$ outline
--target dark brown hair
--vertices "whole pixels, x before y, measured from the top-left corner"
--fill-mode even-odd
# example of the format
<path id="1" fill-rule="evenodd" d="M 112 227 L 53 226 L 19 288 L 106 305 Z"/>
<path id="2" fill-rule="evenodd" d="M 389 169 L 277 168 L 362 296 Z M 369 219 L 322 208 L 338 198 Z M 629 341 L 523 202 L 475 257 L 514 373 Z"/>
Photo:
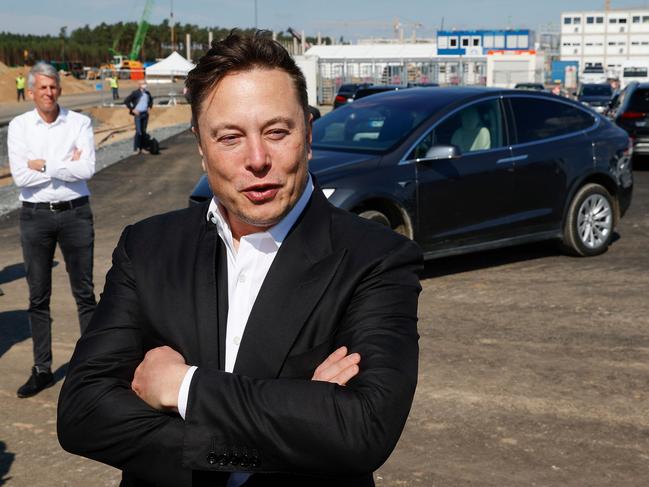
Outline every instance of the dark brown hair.
<path id="1" fill-rule="evenodd" d="M 192 124 L 196 130 L 202 103 L 215 87 L 227 74 L 255 69 L 280 69 L 286 72 L 293 80 L 299 102 L 307 118 L 309 113 L 306 83 L 304 75 L 284 47 L 270 37 L 270 32 L 258 30 L 254 35 L 242 35 L 233 30 L 225 39 L 213 42 L 211 48 L 199 61 L 195 68 L 189 72 L 185 83 L 191 100 Z"/>

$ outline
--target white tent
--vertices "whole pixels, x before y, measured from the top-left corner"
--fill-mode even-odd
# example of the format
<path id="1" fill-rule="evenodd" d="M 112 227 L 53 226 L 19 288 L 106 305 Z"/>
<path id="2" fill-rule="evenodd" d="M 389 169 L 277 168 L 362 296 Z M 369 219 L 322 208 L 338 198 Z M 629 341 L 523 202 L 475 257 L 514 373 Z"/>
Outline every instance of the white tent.
<path id="1" fill-rule="evenodd" d="M 187 76 L 188 72 L 196 66 L 187 60 L 181 55 L 178 52 L 174 51 L 166 58 L 161 61 L 146 68 L 145 72 L 147 77 L 152 76 Z"/>

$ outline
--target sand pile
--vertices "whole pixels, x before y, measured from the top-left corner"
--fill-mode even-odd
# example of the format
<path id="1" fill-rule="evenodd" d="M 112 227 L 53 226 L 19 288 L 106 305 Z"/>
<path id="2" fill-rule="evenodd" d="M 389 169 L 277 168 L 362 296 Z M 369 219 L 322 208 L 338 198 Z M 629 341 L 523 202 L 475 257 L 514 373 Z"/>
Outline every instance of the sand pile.
<path id="1" fill-rule="evenodd" d="M 135 132 L 133 117 L 129 113 L 128 109 L 123 106 L 117 107 L 96 107 L 83 111 L 92 117 L 97 123 L 95 126 L 95 143 L 97 147 L 119 140 L 133 136 Z M 185 123 L 189 126 L 191 115 L 191 110 L 189 105 L 178 105 L 174 106 L 154 106 L 150 113 L 148 125 L 148 131 L 159 128 L 169 126 Z"/>
<path id="2" fill-rule="evenodd" d="M 8 67 L 0 62 L 0 102 L 15 101 L 16 97 L 15 79 L 21 71 L 26 78 L 30 67 L 20 68 L 22 67 L 12 68 Z M 94 91 L 92 84 L 77 79 L 72 76 L 61 76 L 61 83 L 64 94 L 73 94 L 77 93 L 90 92 Z"/>

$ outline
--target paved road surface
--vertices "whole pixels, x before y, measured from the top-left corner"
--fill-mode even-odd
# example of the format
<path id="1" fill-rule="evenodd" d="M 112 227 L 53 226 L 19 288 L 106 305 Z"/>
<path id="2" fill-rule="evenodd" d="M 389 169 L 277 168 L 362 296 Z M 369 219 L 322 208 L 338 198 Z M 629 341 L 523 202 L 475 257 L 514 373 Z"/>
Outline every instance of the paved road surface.
<path id="1" fill-rule="evenodd" d="M 631 210 L 619 228 L 620 237 L 607 254 L 590 260 L 560 256 L 551 245 L 536 245 L 434 261 L 426 266 L 420 303 L 421 356 L 419 385 L 411 416 L 397 449 L 376 477 L 378 486 L 569 486 L 646 486 L 649 476 L 649 323 L 647 297 L 649 291 L 649 171 L 636 171 L 636 192 Z M 25 310 L 27 295 L 19 243 L 18 220 L 16 212 L 0 219 L 0 284 L 6 293 L 0 300 L 0 477 L 8 487 L 117 486 L 119 474 L 111 468 L 62 452 L 55 438 L 55 407 L 61 382 L 34 398 L 18 400 L 14 391 L 26 379 L 31 363 L 31 344 Z M 184 133 L 166 142 L 161 156 L 134 156 L 99 173 L 91 183 L 96 221 L 96 284 L 101 290 L 112 250 L 124 225 L 152 214 L 184 206 L 187 195 L 201 171 L 191 135 Z M 56 376 L 61 380 L 79 332 L 62 258 L 57 252 L 52 306 Z"/>

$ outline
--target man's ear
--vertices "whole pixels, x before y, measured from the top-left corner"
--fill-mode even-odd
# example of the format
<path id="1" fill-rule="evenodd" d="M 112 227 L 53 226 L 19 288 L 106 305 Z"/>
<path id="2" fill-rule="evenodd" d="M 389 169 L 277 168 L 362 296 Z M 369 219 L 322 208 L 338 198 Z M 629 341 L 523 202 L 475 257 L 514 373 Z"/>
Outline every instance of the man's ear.
<path id="1" fill-rule="evenodd" d="M 306 126 L 306 140 L 307 158 L 309 161 L 312 157 L 312 131 L 313 115 L 309 113 L 309 118 L 307 123 Z"/>
<path id="2" fill-rule="evenodd" d="M 195 126 L 192 126 L 191 129 L 192 132 L 196 138 L 198 151 L 201 157 L 201 164 L 204 172 L 208 171 L 206 169 L 204 156 L 200 143 L 200 136 L 198 131 Z"/>

